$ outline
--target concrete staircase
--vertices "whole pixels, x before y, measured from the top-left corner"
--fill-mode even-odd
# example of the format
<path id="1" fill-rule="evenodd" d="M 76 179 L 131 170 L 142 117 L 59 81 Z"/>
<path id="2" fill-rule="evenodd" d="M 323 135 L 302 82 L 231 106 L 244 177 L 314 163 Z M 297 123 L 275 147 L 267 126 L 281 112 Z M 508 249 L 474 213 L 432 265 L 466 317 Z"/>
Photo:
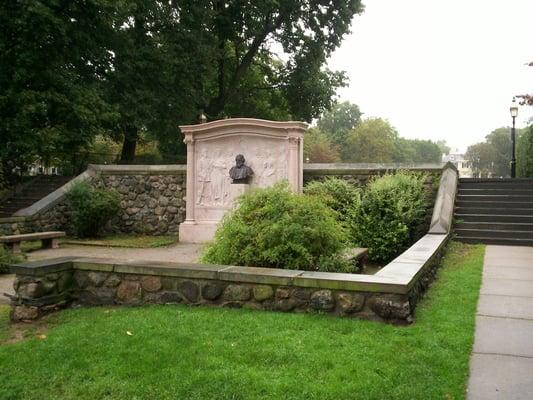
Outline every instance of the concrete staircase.
<path id="1" fill-rule="evenodd" d="M 72 178 L 70 177 L 51 175 L 40 175 L 16 189 L 13 193 L 0 201 L 0 218 L 5 217 L 10 217 L 16 212 L 33 204 L 65 184 Z"/>
<path id="2" fill-rule="evenodd" d="M 454 230 L 457 240 L 467 243 L 474 243 L 533 246 L 533 179 L 463 179 L 459 180 L 458 191 L 455 204 L 455 216 Z"/>

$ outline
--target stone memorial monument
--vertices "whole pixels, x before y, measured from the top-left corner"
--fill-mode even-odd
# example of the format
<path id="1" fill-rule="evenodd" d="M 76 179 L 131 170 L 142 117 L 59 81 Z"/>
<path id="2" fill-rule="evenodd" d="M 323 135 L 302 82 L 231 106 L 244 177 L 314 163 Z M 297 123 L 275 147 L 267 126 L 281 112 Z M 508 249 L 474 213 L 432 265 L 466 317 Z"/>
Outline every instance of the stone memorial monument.
<path id="1" fill-rule="evenodd" d="M 179 227 L 179 242 L 201 243 L 212 240 L 218 224 L 225 212 L 233 207 L 234 199 L 253 187 L 268 187 L 281 180 L 287 180 L 294 191 L 301 192 L 303 185 L 303 136 L 308 124 L 301 122 L 281 122 L 244 118 L 235 118 L 185 126 L 180 126 L 187 148 L 186 220 Z"/>

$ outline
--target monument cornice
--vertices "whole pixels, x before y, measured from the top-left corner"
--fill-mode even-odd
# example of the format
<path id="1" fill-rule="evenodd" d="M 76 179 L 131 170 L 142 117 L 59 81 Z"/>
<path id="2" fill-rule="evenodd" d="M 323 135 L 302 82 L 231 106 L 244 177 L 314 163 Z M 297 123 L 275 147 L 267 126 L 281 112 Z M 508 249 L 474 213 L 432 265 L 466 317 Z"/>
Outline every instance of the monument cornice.
<path id="1" fill-rule="evenodd" d="M 200 124 L 190 125 L 183 125 L 179 127 L 184 135 L 205 136 L 209 136 L 214 133 L 217 136 L 226 134 L 225 127 L 233 134 L 242 133 L 240 134 L 252 133 L 263 134 L 277 136 L 292 136 L 302 134 L 308 127 L 308 123 L 297 121 L 273 121 L 250 118 L 232 118 L 228 119 L 218 120 Z"/>

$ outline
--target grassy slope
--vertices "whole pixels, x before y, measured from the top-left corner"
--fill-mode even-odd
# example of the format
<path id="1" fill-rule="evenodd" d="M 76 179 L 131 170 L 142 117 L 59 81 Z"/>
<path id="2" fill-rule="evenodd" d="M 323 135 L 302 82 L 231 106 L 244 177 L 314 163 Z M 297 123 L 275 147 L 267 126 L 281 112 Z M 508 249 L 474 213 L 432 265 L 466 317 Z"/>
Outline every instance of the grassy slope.
<path id="1" fill-rule="evenodd" d="M 419 306 L 415 324 L 406 328 L 371 322 L 314 315 L 270 313 L 240 310 L 177 306 L 159 306 L 136 308 L 99 308 L 70 310 L 54 315 L 57 325 L 49 331 L 45 340 L 30 339 L 19 343 L 0 346 L 0 364 L 2 368 L 0 399 L 125 399 L 398 399 L 424 399 L 463 398 L 473 337 L 474 319 L 482 266 L 483 248 L 452 244 L 437 281 Z"/>

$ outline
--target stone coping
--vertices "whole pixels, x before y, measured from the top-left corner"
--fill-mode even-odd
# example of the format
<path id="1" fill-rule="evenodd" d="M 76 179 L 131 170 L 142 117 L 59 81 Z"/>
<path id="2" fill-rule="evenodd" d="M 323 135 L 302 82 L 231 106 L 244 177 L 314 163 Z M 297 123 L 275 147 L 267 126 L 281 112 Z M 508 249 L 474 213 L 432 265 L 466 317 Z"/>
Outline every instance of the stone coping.
<path id="1" fill-rule="evenodd" d="M 375 172 L 399 170 L 403 169 L 408 170 L 417 171 L 440 172 L 447 166 L 447 164 L 441 163 L 408 164 L 404 163 L 304 163 L 304 173 L 308 175 L 344 175 L 369 174 L 374 174 Z"/>
<path id="2" fill-rule="evenodd" d="M 251 118 L 230 118 L 226 119 L 222 119 L 194 125 L 183 125 L 179 127 L 183 134 L 192 133 L 208 133 L 214 130 L 217 130 L 221 128 L 229 127 L 235 130 L 239 130 L 239 128 L 249 129 L 266 128 L 283 131 L 288 130 L 303 130 L 307 129 L 308 125 L 307 123 L 299 121 L 276 121 Z"/>
<path id="3" fill-rule="evenodd" d="M 95 171 L 102 175 L 165 175 L 186 174 L 186 164 L 152 165 L 101 165 L 89 164 L 88 169 Z"/>
<path id="4" fill-rule="evenodd" d="M 145 275 L 216 280 L 232 282 L 265 284 L 356 291 L 404 294 L 408 293 L 420 273 L 431 263 L 438 252 L 444 246 L 448 235 L 426 235 L 400 256 L 374 275 L 319 272 L 221 265 L 208 265 L 193 263 L 183 263 L 148 261 L 122 261 L 113 259 L 97 258 L 64 257 L 12 265 L 10 270 L 17 275 L 43 276 L 49 273 L 72 269 Z"/>

